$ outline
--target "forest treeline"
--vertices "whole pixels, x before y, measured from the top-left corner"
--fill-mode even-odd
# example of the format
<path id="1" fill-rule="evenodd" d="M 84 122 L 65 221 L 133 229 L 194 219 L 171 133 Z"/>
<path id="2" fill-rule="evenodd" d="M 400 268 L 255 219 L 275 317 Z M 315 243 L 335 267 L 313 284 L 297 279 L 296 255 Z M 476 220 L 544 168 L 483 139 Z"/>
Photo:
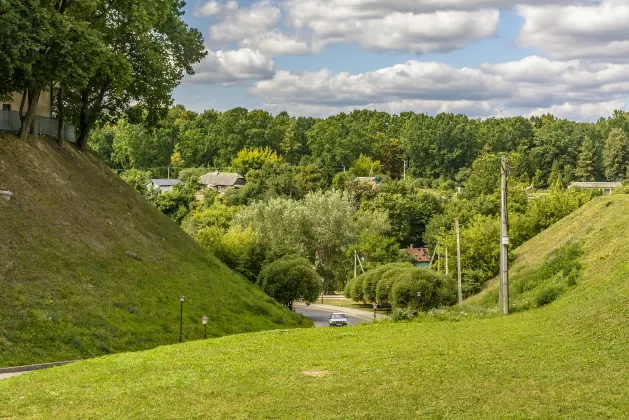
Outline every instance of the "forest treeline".
<path id="1" fill-rule="evenodd" d="M 573 181 L 620 180 L 626 177 L 629 158 L 629 115 L 621 110 L 592 124 L 558 119 L 551 115 L 536 117 L 492 118 L 484 120 L 470 119 L 463 115 L 441 114 L 434 116 L 410 113 L 396 115 L 361 109 L 348 114 L 343 113 L 323 119 L 307 117 L 291 117 L 286 111 L 274 116 L 265 111 L 237 108 L 222 112 L 211 110 L 196 114 L 180 105 L 171 109 L 166 117 L 156 123 L 147 119 L 148 113 L 138 106 L 116 125 L 105 125 L 95 130 L 90 140 L 91 146 L 101 154 L 114 169 L 153 169 L 171 167 L 171 158 L 176 152 L 180 159 L 174 162 L 176 166 L 229 168 L 234 157 L 245 148 L 268 148 L 282 157 L 285 163 L 297 166 L 315 165 L 329 186 L 335 174 L 349 168 L 362 155 L 381 162 L 382 173 L 394 179 L 400 179 L 407 165 L 407 174 L 417 178 L 449 180 L 461 184 L 467 180 L 473 162 L 483 153 L 509 153 L 514 177 L 537 188 L 548 187 L 559 180 L 565 184 Z"/>
<path id="2" fill-rule="evenodd" d="M 445 249 L 455 250 L 454 221 L 461 222 L 463 283 L 465 297 L 477 292 L 497 273 L 499 249 L 499 155 L 506 154 L 509 165 L 509 213 L 513 248 L 527 240 L 586 203 L 599 193 L 565 189 L 570 181 L 623 180 L 627 174 L 629 114 L 620 111 L 593 124 L 559 120 L 551 115 L 527 119 L 522 117 L 473 120 L 462 115 L 442 114 L 436 116 L 408 113 L 397 115 L 363 110 L 322 119 L 293 117 L 284 112 L 274 116 L 264 111 L 238 108 L 224 112 L 210 111 L 198 114 L 176 105 L 158 125 L 145 120 L 146 113 L 138 106 L 116 125 L 104 125 L 95 130 L 89 143 L 120 175 L 189 233 L 197 242 L 254 283 L 264 268 L 283 258 L 298 256 L 307 259 L 324 281 L 325 291 L 342 290 L 354 273 L 354 255 L 358 256 L 367 272 L 383 265 L 413 262 L 407 250 L 410 245 L 428 247 L 434 258 L 433 270 L 451 274 L 439 284 L 450 285 L 456 272 L 455 259 L 450 257 L 448 271 L 443 257 Z M 207 189 L 199 202 L 199 177 L 211 168 L 238 172 L 246 178 L 246 185 L 222 195 Z M 165 194 L 144 187 L 149 178 L 168 174 L 186 181 Z M 451 303 L 447 286 L 434 305 Z M 357 179 L 372 175 L 381 181 L 378 186 Z"/>

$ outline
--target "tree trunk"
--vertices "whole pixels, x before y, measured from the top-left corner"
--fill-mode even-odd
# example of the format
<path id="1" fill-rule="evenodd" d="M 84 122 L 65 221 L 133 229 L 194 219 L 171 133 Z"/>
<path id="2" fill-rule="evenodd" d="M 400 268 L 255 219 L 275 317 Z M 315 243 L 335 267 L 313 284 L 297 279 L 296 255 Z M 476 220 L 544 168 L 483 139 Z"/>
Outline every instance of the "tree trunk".
<path id="1" fill-rule="evenodd" d="M 24 116 L 20 115 L 21 123 L 20 131 L 18 135 L 21 140 L 26 140 L 36 116 L 37 107 L 41 91 L 40 89 L 33 89 L 29 91 L 28 106 L 28 110 Z"/>
<path id="2" fill-rule="evenodd" d="M 58 143 L 60 147 L 62 147 L 65 139 L 65 127 L 64 114 L 63 91 L 63 87 L 59 86 L 57 98 L 58 116 Z"/>
<path id="3" fill-rule="evenodd" d="M 95 116 L 99 116 L 102 110 L 103 101 L 108 88 L 108 84 L 105 84 L 101 89 L 97 97 L 90 108 L 89 93 L 88 89 L 84 89 L 81 96 L 81 108 L 79 126 L 79 136 L 77 140 L 77 147 L 82 151 L 86 149 L 88 138 L 96 118 Z"/>

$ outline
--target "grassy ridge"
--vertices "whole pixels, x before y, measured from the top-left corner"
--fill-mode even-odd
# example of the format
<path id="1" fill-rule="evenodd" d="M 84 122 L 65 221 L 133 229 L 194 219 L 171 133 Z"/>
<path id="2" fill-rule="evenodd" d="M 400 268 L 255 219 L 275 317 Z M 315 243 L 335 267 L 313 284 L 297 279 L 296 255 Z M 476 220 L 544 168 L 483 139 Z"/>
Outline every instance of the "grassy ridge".
<path id="1" fill-rule="evenodd" d="M 78 153 L 69 146 L 60 151 L 46 139 L 33 139 L 21 144 L 15 137 L 0 135 L 0 189 L 9 189 L 15 194 L 11 201 L 0 200 L 0 366 L 91 357 L 115 352 L 146 349 L 177 341 L 179 330 L 179 295 L 185 295 L 184 318 L 184 339 L 189 340 L 202 338 L 201 315 L 210 316 L 208 331 L 209 336 L 309 325 L 309 321 L 289 312 L 199 248 L 188 236 L 123 182 L 93 155 Z"/>
<path id="2" fill-rule="evenodd" d="M 629 195 L 596 199 L 517 250 L 514 273 L 541 265 L 554 249 L 577 239 L 584 248 L 582 276 L 576 285 L 557 300 L 541 308 L 500 317 L 453 322 L 430 321 L 392 324 L 388 322 L 348 329 L 293 330 L 224 337 L 207 341 L 171 346 L 134 354 L 122 354 L 19 377 L 0 382 L 0 417 L 67 418 L 115 418 L 128 417 L 161 418 L 227 417 L 244 418 L 534 418 L 623 418 L 629 410 L 629 264 L 626 257 L 629 253 Z"/>

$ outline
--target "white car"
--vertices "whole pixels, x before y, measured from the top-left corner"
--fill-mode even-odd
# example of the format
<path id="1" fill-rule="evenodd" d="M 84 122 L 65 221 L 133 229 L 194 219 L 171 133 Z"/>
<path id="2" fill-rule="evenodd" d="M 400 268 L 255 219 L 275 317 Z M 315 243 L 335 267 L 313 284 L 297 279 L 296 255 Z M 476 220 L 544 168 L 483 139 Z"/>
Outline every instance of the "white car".
<path id="1" fill-rule="evenodd" d="M 330 316 L 329 321 L 329 323 L 330 327 L 337 326 L 346 326 L 348 325 L 348 321 L 346 315 L 343 313 L 334 313 Z"/>

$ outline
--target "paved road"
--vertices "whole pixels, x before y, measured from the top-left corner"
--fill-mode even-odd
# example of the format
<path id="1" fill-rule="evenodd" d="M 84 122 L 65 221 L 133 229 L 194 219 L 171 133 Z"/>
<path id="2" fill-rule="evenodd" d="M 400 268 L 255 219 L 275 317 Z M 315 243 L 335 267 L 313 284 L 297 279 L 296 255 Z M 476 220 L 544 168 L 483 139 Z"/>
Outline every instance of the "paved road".
<path id="1" fill-rule="evenodd" d="M 314 321 L 315 327 L 329 327 L 329 318 L 332 313 L 331 311 L 307 307 L 305 306 L 298 306 L 300 307 L 295 307 L 295 311 Z M 365 319 L 346 314 L 350 325 L 358 325 L 362 322 L 370 322 Z M 342 308 L 339 308 L 336 312 L 343 312 Z"/>
<path id="2" fill-rule="evenodd" d="M 4 373 L 0 374 L 0 380 L 9 378 L 15 376 L 17 376 L 28 372 L 16 372 L 14 373 Z"/>

